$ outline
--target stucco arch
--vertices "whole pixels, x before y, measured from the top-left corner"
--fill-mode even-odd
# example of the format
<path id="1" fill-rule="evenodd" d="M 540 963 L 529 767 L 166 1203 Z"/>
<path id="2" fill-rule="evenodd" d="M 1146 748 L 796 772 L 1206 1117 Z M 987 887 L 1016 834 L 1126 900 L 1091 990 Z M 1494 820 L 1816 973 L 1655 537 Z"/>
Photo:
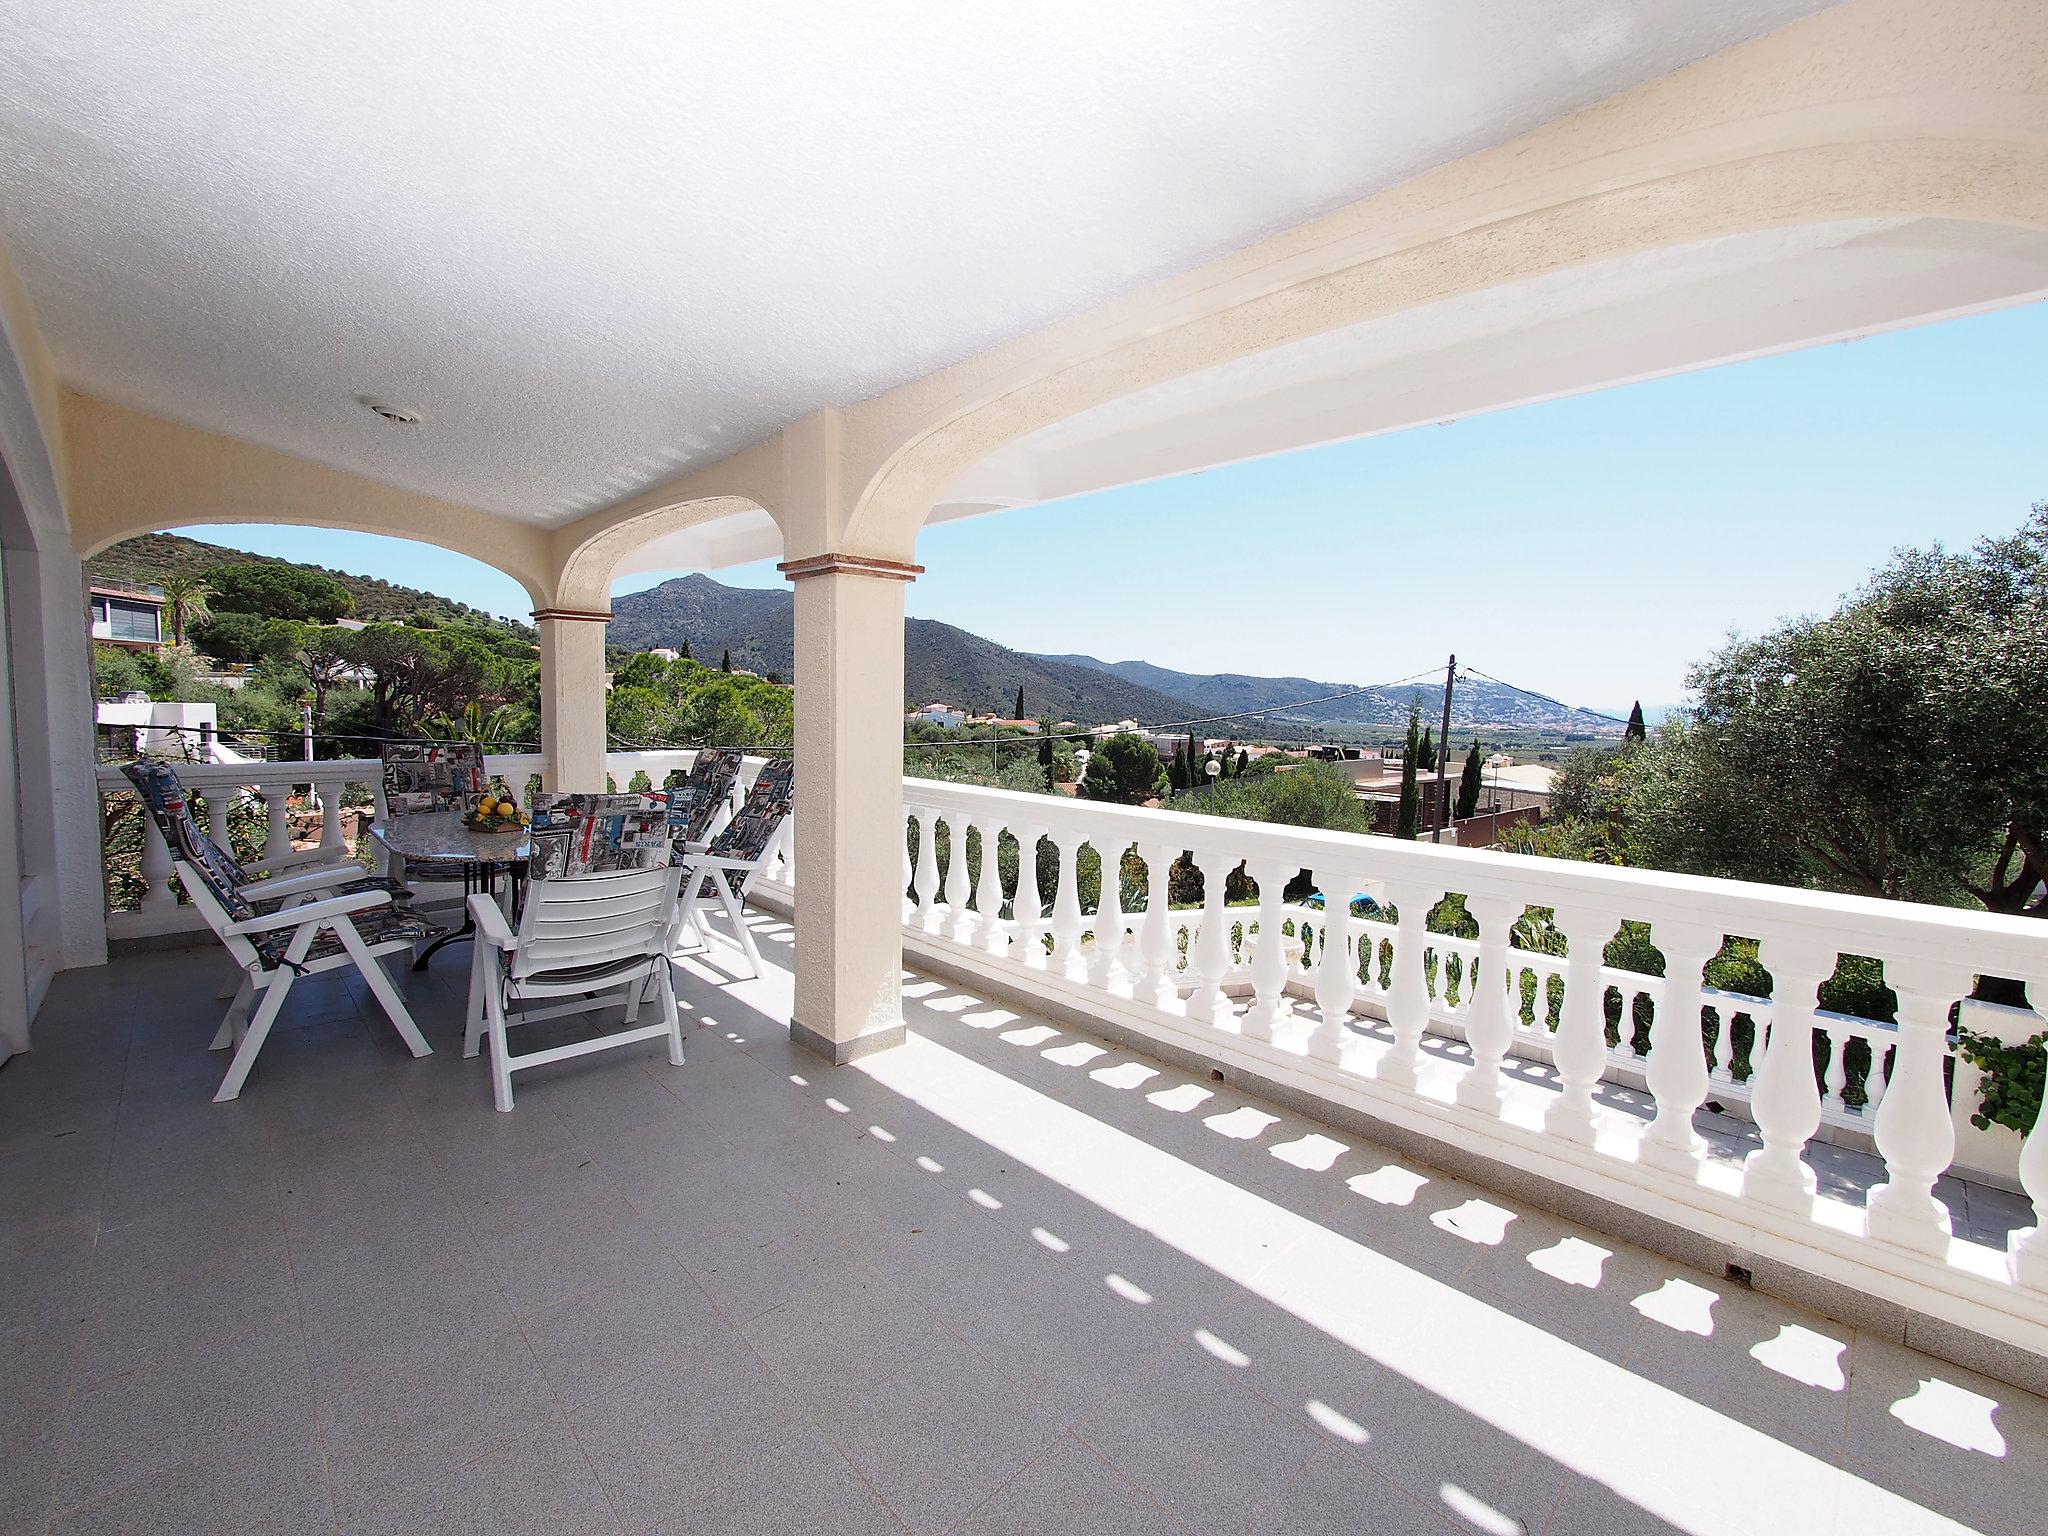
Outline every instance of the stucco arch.
<path id="1" fill-rule="evenodd" d="M 434 545 L 477 559 L 517 581 L 538 610 L 555 601 L 548 535 L 543 530 L 116 405 L 67 390 L 62 412 L 72 541 L 78 556 L 87 557 L 122 539 L 199 524 L 285 524 L 365 532 Z"/>
<path id="2" fill-rule="evenodd" d="M 1863 218 L 1919 216 L 2048 229 L 2048 8 L 2003 6 L 1994 0 L 1861 0 L 1710 59 L 1496 149 L 1459 161 L 1186 275 L 878 398 L 844 413 L 842 550 L 906 560 L 929 510 L 962 472 L 1014 439 L 1139 390 L 1277 346 L 1490 287 L 1670 246 L 1794 225 Z"/>
<path id="3" fill-rule="evenodd" d="M 590 611 L 608 610 L 611 584 L 620 564 L 634 551 L 659 538 L 739 513 L 763 510 L 780 523 L 779 507 L 783 504 L 784 464 L 779 439 L 756 447 L 556 531 L 551 557 L 557 603 L 562 607 Z"/>

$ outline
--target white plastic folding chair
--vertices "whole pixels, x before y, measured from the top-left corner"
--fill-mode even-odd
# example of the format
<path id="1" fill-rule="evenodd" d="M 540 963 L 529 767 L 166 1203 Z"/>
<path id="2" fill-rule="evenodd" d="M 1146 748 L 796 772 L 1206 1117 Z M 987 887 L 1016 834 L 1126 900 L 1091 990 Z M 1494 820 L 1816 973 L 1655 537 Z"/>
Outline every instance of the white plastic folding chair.
<path id="1" fill-rule="evenodd" d="M 476 927 L 464 1056 L 475 1056 L 484 1037 L 489 1037 L 494 1101 L 499 1112 L 514 1108 L 512 1077 L 516 1071 L 666 1036 L 670 1064 L 684 1064 L 680 1017 L 668 956 L 668 938 L 675 919 L 681 871 L 669 865 L 665 818 L 659 810 L 642 806 L 637 796 L 543 795 L 535 802 L 530 879 L 516 932 L 488 894 L 471 895 L 469 905 Z M 513 1055 L 507 1031 L 542 1019 L 585 1013 L 616 1003 L 625 1004 L 624 1029 Z M 661 1023 L 636 1025 L 641 1000 L 650 990 L 661 1007 Z"/>
<path id="2" fill-rule="evenodd" d="M 678 954 L 693 952 L 682 947 L 684 928 L 691 929 L 706 948 L 713 934 L 712 915 L 721 909 L 732 929 L 732 941 L 748 959 L 750 978 L 760 975 L 762 962 L 754 937 L 745 919 L 745 903 L 752 886 L 777 849 L 791 809 L 793 764 L 786 759 L 764 763 L 742 807 L 703 851 L 683 856 L 683 888 L 671 949 Z"/>
<path id="3" fill-rule="evenodd" d="M 381 963 L 386 955 L 409 954 L 415 944 L 441 931 L 393 902 L 392 892 L 370 881 L 355 889 L 336 890 L 333 884 L 285 890 L 281 898 L 258 905 L 227 874 L 238 869 L 195 826 L 173 776 L 161 764 L 139 763 L 123 767 L 170 843 L 174 870 L 183 889 L 244 974 L 209 1049 L 236 1048 L 214 1101 L 223 1102 L 237 1098 L 296 980 L 353 965 L 415 1058 L 431 1052 Z"/>

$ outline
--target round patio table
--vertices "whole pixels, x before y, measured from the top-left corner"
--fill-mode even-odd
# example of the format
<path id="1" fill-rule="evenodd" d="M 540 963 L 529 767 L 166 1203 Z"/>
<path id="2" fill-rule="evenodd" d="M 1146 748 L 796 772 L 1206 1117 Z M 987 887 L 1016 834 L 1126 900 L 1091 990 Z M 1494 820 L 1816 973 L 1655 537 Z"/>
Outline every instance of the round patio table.
<path id="1" fill-rule="evenodd" d="M 460 863 L 463 870 L 464 897 L 462 925 L 430 942 L 416 958 L 413 969 L 422 971 L 435 951 L 450 943 L 475 936 L 475 925 L 468 906 L 468 896 L 479 892 L 497 896 L 499 876 L 504 875 L 511 916 L 517 922 L 531 848 L 526 827 L 504 832 L 478 832 L 464 825 L 460 811 L 448 810 L 423 812 L 382 819 L 372 826 L 372 835 L 401 860 L 428 863 Z"/>

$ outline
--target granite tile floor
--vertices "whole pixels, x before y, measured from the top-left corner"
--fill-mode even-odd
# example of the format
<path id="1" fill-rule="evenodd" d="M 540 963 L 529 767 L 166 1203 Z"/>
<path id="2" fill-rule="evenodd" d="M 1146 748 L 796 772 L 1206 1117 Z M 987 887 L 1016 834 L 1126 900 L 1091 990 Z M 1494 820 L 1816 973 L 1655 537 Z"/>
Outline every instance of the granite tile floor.
<path id="1" fill-rule="evenodd" d="M 1787 1532 L 2041 1531 L 2048 1506 L 2048 1407 L 2041 1400 L 1530 1209 L 1237 1091 L 910 975 L 907 1046 L 834 1069 L 787 1044 L 789 928 L 761 919 L 768 974 L 746 983 L 694 962 L 684 979 L 689 1062 L 671 1069 L 657 1047 L 610 1053 L 522 1076 L 513 1114 L 494 1113 L 483 1063 L 459 1056 L 463 950 L 403 983 L 436 1054 L 414 1062 L 348 979 L 305 985 L 235 1105 L 209 1102 L 224 1058 L 205 1052 L 227 971 L 216 950 L 166 951 L 59 978 L 31 1051 L 0 1070 L 0 1533 L 830 1533 Z"/>

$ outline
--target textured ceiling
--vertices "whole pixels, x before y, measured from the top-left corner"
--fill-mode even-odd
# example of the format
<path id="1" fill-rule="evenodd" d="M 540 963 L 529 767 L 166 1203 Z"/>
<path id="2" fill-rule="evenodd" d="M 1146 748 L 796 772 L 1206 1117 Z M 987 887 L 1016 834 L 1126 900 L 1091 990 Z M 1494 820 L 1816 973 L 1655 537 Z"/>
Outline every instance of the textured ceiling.
<path id="1" fill-rule="evenodd" d="M 851 402 L 1220 254 L 1824 7 L 1819 0 L 1209 0 L 947 5 L 809 0 L 685 6 L 658 0 L 579 7 L 548 0 L 358 0 L 346 6 L 186 0 L 0 0 L 0 226 L 65 381 L 107 398 L 508 515 L 557 523 L 760 438 L 814 407 Z M 386 426 L 355 402 L 367 394 L 420 411 L 421 427 Z"/>

